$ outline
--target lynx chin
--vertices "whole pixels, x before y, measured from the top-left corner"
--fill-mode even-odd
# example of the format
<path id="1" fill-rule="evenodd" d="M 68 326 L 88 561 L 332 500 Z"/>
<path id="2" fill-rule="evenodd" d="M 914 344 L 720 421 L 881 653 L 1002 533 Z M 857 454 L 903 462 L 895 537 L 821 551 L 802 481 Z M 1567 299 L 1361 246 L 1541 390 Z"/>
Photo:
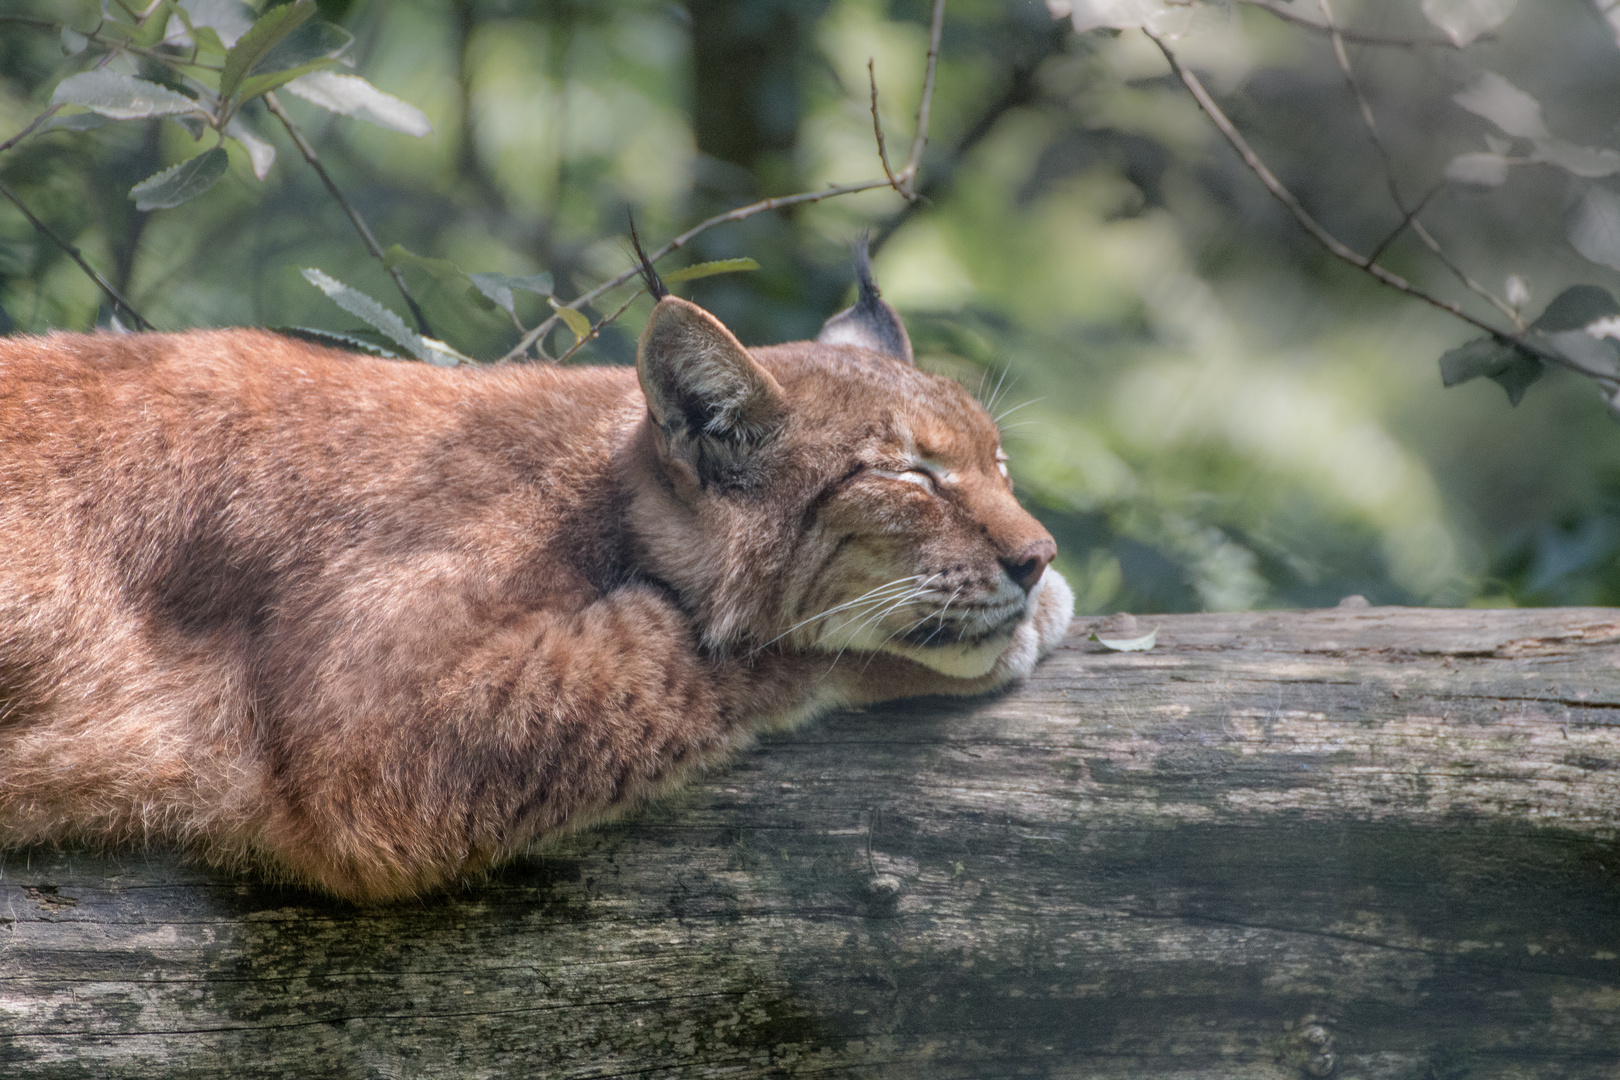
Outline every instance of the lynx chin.
<path id="1" fill-rule="evenodd" d="M 816 341 L 748 349 L 701 307 L 668 295 L 643 261 L 657 304 L 640 339 L 636 369 L 527 366 L 446 369 L 350 355 L 256 329 L 0 338 L 0 844 L 158 842 L 366 903 L 443 887 L 522 850 L 536 838 L 603 819 L 745 744 L 756 730 L 795 725 L 826 709 L 913 695 L 983 693 L 1023 676 L 1065 636 L 1073 593 L 1053 569 L 1054 540 L 1014 499 L 995 423 L 957 383 L 918 370 L 901 320 L 880 295 L 858 250 L 859 302 L 829 320 Z"/>

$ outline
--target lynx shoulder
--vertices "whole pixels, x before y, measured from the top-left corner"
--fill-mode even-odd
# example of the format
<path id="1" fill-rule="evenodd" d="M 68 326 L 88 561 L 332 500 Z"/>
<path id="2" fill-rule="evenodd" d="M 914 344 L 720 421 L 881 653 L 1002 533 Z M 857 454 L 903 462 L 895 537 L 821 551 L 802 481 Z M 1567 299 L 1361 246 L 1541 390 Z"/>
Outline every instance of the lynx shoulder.
<path id="1" fill-rule="evenodd" d="M 257 330 L 0 338 L 0 844 L 161 842 L 360 901 L 383 900 L 449 884 L 558 831 L 601 819 L 744 743 L 760 726 L 793 724 L 827 707 L 916 694 L 977 694 L 1024 675 L 1065 633 L 1073 595 L 1052 569 L 1053 539 L 1012 497 L 994 423 L 960 386 L 913 367 L 905 331 L 861 263 L 862 299 L 811 341 L 748 350 L 702 308 L 672 297 L 660 299 L 640 340 L 637 367 L 441 369 L 349 355 Z"/>

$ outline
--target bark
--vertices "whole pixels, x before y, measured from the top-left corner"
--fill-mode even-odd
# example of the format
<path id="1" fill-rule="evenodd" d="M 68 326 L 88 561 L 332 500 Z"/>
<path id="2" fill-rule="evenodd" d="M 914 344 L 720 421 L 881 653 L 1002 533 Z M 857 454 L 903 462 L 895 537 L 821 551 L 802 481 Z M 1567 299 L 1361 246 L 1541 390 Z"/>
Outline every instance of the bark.
<path id="1" fill-rule="evenodd" d="M 1620 610 L 1454 611 L 1370 609 L 1165 617 L 1152 653 L 1109 653 L 1085 642 L 1086 625 L 1021 689 L 980 702 L 922 701 L 831 718 L 763 743 L 675 796 L 622 823 L 575 836 L 462 891 L 386 909 L 359 909 L 187 865 L 162 852 L 9 852 L 0 871 L 0 1074 L 9 1077 L 373 1076 L 1338 1077 L 1352 1078 L 1611 1077 L 1620 1063 L 1620 858 L 1615 848 L 1620 772 Z"/>

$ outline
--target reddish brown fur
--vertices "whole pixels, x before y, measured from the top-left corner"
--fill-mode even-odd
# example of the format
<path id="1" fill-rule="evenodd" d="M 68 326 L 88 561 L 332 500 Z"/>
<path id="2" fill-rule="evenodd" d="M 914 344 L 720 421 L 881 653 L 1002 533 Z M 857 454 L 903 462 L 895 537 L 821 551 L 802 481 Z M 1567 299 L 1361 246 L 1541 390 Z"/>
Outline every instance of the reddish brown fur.
<path id="1" fill-rule="evenodd" d="M 990 672 L 957 679 L 888 653 L 830 664 L 835 643 L 814 638 L 834 617 L 792 624 L 860 593 L 863 573 L 915 572 L 962 597 L 1008 594 L 1001 568 L 1027 548 L 1043 566 L 1051 540 L 1015 503 L 996 471 L 994 425 L 957 386 L 857 348 L 800 343 L 744 353 L 716 321 L 678 300 L 663 300 L 645 338 L 641 382 L 680 367 L 696 342 L 748 378 L 742 417 L 758 429 L 718 443 L 671 414 L 656 422 L 631 369 L 445 369 L 352 356 L 251 329 L 140 336 L 64 335 L 0 342 L 0 842 L 168 840 L 223 864 L 247 864 L 363 902 L 428 890 L 495 862 L 538 837 L 603 816 L 739 745 L 762 723 L 790 724 L 828 705 L 909 694 L 978 692 L 1022 674 L 1061 634 L 1067 588 L 1038 589 Z M 902 435 L 957 470 L 948 492 L 880 475 Z M 877 621 L 934 617 L 964 641 L 976 633 L 939 595 Z M 710 392 L 702 366 L 673 376 L 680 394 Z M 912 648 L 928 664 L 933 643 Z"/>

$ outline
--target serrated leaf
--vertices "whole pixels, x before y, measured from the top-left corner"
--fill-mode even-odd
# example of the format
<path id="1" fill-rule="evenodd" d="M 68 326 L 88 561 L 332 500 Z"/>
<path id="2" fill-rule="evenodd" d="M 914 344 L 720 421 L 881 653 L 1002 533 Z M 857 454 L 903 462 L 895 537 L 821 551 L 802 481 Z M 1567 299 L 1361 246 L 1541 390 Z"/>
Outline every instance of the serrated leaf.
<path id="1" fill-rule="evenodd" d="M 1103 639 L 1095 633 L 1090 635 L 1089 639 L 1096 642 L 1113 651 L 1127 652 L 1132 651 L 1148 651 L 1154 648 L 1156 644 L 1157 627 L 1146 635 L 1129 639 Z"/>
<path id="2" fill-rule="evenodd" d="M 1550 302 L 1539 317 L 1530 325 L 1530 329 L 1550 334 L 1562 331 L 1585 329 L 1597 321 L 1620 313 L 1620 304 L 1607 290 L 1595 285 L 1583 284 L 1567 288 Z"/>
<path id="3" fill-rule="evenodd" d="M 553 287 L 552 274 L 544 273 L 522 277 L 515 277 L 499 273 L 476 273 L 468 276 L 481 295 L 516 318 L 513 290 L 520 290 L 550 297 Z"/>
<path id="4" fill-rule="evenodd" d="M 216 147 L 162 171 L 134 186 L 128 194 L 135 200 L 138 211 L 171 208 L 198 196 L 205 192 L 224 176 L 228 168 L 228 154 L 222 147 Z"/>
<path id="5" fill-rule="evenodd" d="M 332 112 L 361 119 L 384 128 L 419 137 L 429 134 L 433 130 L 426 114 L 411 104 L 384 92 L 357 76 L 322 70 L 300 76 L 287 84 L 288 91 Z"/>
<path id="6" fill-rule="evenodd" d="M 1456 47 L 1464 48 L 1482 34 L 1499 26 L 1511 15 L 1516 6 L 1516 0 L 1423 0 L 1421 9 L 1430 22 L 1444 31 Z"/>
<path id="7" fill-rule="evenodd" d="M 335 64 L 339 61 L 334 57 L 327 57 L 318 59 L 291 69 L 263 74 L 255 74 L 246 79 L 238 90 L 238 100 L 244 102 L 266 93 L 273 91 L 304 75 Z"/>
<path id="8" fill-rule="evenodd" d="M 1567 236 L 1572 246 L 1588 260 L 1620 270 L 1620 196 L 1607 188 L 1594 184 L 1589 186 L 1582 196 L 1572 208 L 1566 221 Z"/>
<path id="9" fill-rule="evenodd" d="M 103 116 L 121 120 L 180 114 L 201 111 L 200 103 L 158 84 L 104 69 L 80 73 L 70 76 L 57 85 L 50 100 L 51 105 L 77 104 Z"/>
<path id="10" fill-rule="evenodd" d="M 1448 181 L 1476 186 L 1492 187 L 1501 185 L 1506 179 L 1508 164 L 1506 157 L 1493 153 L 1469 153 L 1454 157 L 1443 172 Z"/>
<path id="11" fill-rule="evenodd" d="M 1531 156 L 1532 161 L 1551 164 L 1564 169 L 1574 175 L 1586 178 L 1597 178 L 1612 175 L 1620 171 L 1620 153 L 1610 149 L 1581 146 L 1553 138 L 1536 141 Z"/>
<path id="12" fill-rule="evenodd" d="M 258 63 L 236 91 L 237 101 L 244 101 L 274 90 L 303 76 L 335 64 L 353 42 L 353 37 L 346 31 L 330 23 L 316 21 L 307 23 L 292 32 Z"/>
<path id="13" fill-rule="evenodd" d="M 51 130 L 90 131 L 117 122 L 115 119 L 93 112 L 84 112 L 64 115 L 59 114 L 51 118 L 39 129 L 40 133 Z"/>
<path id="14" fill-rule="evenodd" d="M 425 339 L 411 330 L 397 314 L 369 296 L 333 278 L 316 268 L 305 268 L 301 272 L 304 278 L 317 287 L 344 310 L 374 327 L 417 359 L 428 360 L 432 354 Z"/>
<path id="15" fill-rule="evenodd" d="M 314 328 L 295 326 L 275 326 L 267 328 L 275 333 L 332 346 L 349 351 L 356 351 L 391 359 L 399 359 L 401 355 L 382 343 L 387 340 L 379 335 L 375 341 L 359 332 L 343 333 Z"/>
<path id="16" fill-rule="evenodd" d="M 1444 386 L 1451 387 L 1481 376 L 1489 378 L 1501 385 L 1514 406 L 1518 404 L 1528 387 L 1544 374 L 1545 363 L 1515 343 L 1503 341 L 1491 336 L 1485 336 L 1449 350 L 1440 359 L 1439 365 Z"/>
<path id="17" fill-rule="evenodd" d="M 355 42 L 353 36 L 335 24 L 318 20 L 304 23 L 283 39 L 254 69 L 255 73 L 277 72 L 304 66 L 314 61 L 325 59 L 336 60 Z"/>
<path id="18" fill-rule="evenodd" d="M 703 262 L 691 265 L 662 275 L 664 282 L 682 282 L 725 273 L 759 270 L 760 266 L 752 257 L 742 257 Z"/>
<path id="19" fill-rule="evenodd" d="M 590 333 L 591 327 L 591 321 L 586 316 L 577 310 L 558 303 L 555 297 L 547 297 L 557 315 L 574 334 L 577 339 L 582 339 Z"/>
<path id="20" fill-rule="evenodd" d="M 1495 73 L 1485 72 L 1467 88 L 1453 97 L 1453 101 L 1465 109 L 1489 120 L 1507 134 L 1532 139 L 1549 139 L 1551 135 L 1542 118 L 1540 105 L 1534 98 Z"/>
<path id="21" fill-rule="evenodd" d="M 295 2 L 272 8 L 256 20 L 252 26 L 226 53 L 218 89 L 220 100 L 227 102 L 235 100 L 250 72 L 285 38 L 317 12 L 314 0 L 295 0 Z"/>
<path id="22" fill-rule="evenodd" d="M 255 176 L 260 180 L 265 179 L 275 160 L 276 152 L 274 147 L 251 131 L 242 121 L 240 115 L 232 118 L 225 128 L 225 134 L 239 143 L 248 155 Z"/>

